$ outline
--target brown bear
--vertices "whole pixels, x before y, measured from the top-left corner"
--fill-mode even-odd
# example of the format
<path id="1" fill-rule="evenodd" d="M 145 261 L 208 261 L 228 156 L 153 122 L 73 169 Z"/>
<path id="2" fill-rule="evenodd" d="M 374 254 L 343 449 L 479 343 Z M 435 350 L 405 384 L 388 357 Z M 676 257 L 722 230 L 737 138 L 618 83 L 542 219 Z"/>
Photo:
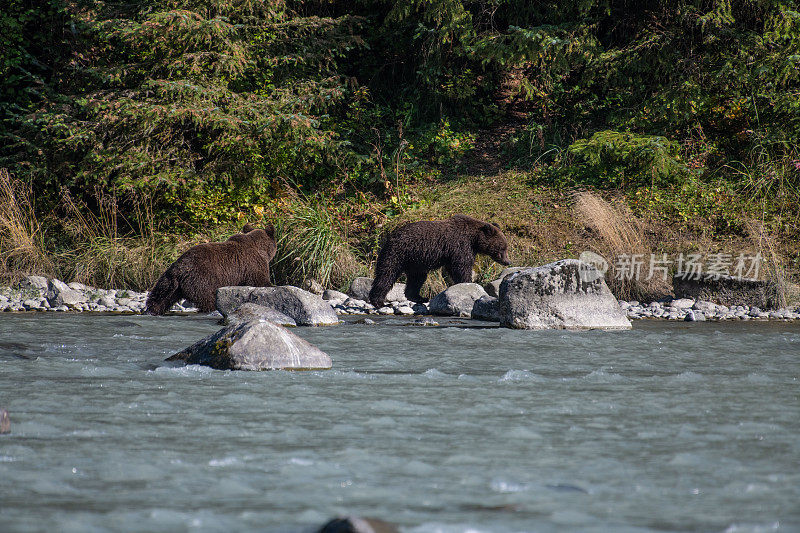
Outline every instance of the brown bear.
<path id="1" fill-rule="evenodd" d="M 472 281 L 472 271 L 477 254 L 483 254 L 504 265 L 510 264 L 507 254 L 508 243 L 498 226 L 458 213 L 446 220 L 413 222 L 391 232 L 381 248 L 377 261 L 375 279 L 369 294 L 370 303 L 377 307 L 382 306 L 386 296 L 401 273 L 406 273 L 407 281 L 405 295 L 410 301 L 421 302 L 427 301 L 419 293 L 430 271 L 442 267 L 455 284 Z"/>
<path id="2" fill-rule="evenodd" d="M 241 233 L 231 236 L 227 241 L 201 244 L 192 247 L 179 257 L 157 280 L 147 299 L 146 312 L 153 315 L 161 315 L 168 311 L 174 303 L 184 298 L 195 303 L 202 312 L 212 312 L 216 306 L 216 291 L 219 287 L 240 285 L 251 286 L 271 286 L 269 264 L 276 252 L 276 245 L 274 227 L 270 225 L 263 229 L 256 229 L 247 223 Z"/>

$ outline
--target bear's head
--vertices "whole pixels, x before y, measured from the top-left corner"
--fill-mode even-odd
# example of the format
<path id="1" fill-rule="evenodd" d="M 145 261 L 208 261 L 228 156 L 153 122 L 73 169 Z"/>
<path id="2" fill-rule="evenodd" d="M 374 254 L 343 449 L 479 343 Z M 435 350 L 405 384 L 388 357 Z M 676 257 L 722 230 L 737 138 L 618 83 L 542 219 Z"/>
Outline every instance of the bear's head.
<path id="1" fill-rule="evenodd" d="M 243 226 L 241 234 L 232 236 L 230 240 L 235 240 L 241 242 L 247 242 L 265 251 L 271 260 L 276 253 L 277 249 L 274 226 L 271 223 L 263 228 L 257 228 L 248 223 Z"/>
<path id="2" fill-rule="evenodd" d="M 261 230 L 265 232 L 271 239 L 275 240 L 275 230 L 273 225 L 270 224 L 261 229 Z M 250 223 L 246 223 L 242 229 L 242 234 L 247 234 L 258 229 Z"/>
<path id="3" fill-rule="evenodd" d="M 488 256 L 498 263 L 506 266 L 510 265 L 510 261 L 508 257 L 508 242 L 497 224 L 493 223 L 486 223 L 479 229 L 476 241 L 476 251 Z"/>

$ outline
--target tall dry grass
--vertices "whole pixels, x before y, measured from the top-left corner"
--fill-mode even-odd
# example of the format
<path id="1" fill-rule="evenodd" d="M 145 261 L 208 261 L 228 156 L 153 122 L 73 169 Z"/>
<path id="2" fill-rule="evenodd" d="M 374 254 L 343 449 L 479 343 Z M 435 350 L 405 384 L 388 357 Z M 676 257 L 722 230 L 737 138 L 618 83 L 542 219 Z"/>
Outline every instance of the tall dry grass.
<path id="1" fill-rule="evenodd" d="M 596 194 L 586 191 L 580 191 L 573 195 L 573 209 L 577 218 L 596 233 L 595 252 L 603 256 L 609 263 L 606 279 L 610 289 L 617 298 L 628 300 L 633 299 L 646 300 L 658 298 L 671 293 L 671 278 L 666 280 L 658 274 L 648 279 L 649 261 L 652 251 L 641 228 L 630 210 L 624 205 L 613 205 Z M 647 263 L 642 266 L 639 276 L 631 276 L 619 275 L 613 268 L 618 258 L 640 256 Z"/>
<path id="2" fill-rule="evenodd" d="M 121 215 L 115 198 L 99 195 L 96 213 L 66 193 L 52 215 L 42 220 L 37 216 L 32 189 L 26 184 L 13 178 L 6 169 L 0 169 L 0 282 L 10 284 L 29 274 L 38 274 L 98 287 L 147 290 L 176 256 L 181 244 L 157 231 L 152 210 L 147 202 L 135 203 L 131 212 L 134 220 L 128 221 Z M 122 235 L 119 226 L 121 220 L 126 226 L 139 228 L 139 233 Z M 58 243 L 58 248 L 52 246 L 53 241 Z"/>
<path id="3" fill-rule="evenodd" d="M 29 273 L 52 274 L 55 270 L 53 260 L 46 252 L 44 244 L 44 232 L 35 212 L 33 192 L 27 184 L 13 178 L 4 167 L 0 172 L 0 277 L 5 283 L 9 283 Z"/>
<path id="4" fill-rule="evenodd" d="M 762 259 L 761 264 L 763 268 L 759 274 L 768 282 L 769 299 L 772 306 L 776 308 L 783 308 L 788 305 L 790 284 L 784 262 L 777 249 L 777 238 L 768 232 L 761 221 L 748 221 L 746 227 L 748 235 Z"/>
<path id="5" fill-rule="evenodd" d="M 150 288 L 157 278 L 176 257 L 184 246 L 182 242 L 165 235 L 158 230 L 151 206 L 146 200 L 134 202 L 130 214 L 133 220 L 127 220 L 120 212 L 116 198 L 106 195 L 98 195 L 98 208 L 94 211 L 65 192 L 61 203 L 65 215 L 62 221 L 62 228 L 71 241 L 69 249 L 59 254 L 62 277 L 98 287 L 123 287 L 142 291 Z M 121 221 L 128 227 L 139 228 L 136 234 L 121 235 L 119 225 Z"/>
<path id="6" fill-rule="evenodd" d="M 274 282 L 278 284 L 289 284 L 300 285 L 304 280 L 314 279 L 325 287 L 335 287 L 343 289 L 357 276 L 366 273 L 367 269 L 358 259 L 349 245 L 342 229 L 328 204 L 318 199 L 294 198 L 284 213 L 275 220 L 278 250 L 271 266 Z"/>

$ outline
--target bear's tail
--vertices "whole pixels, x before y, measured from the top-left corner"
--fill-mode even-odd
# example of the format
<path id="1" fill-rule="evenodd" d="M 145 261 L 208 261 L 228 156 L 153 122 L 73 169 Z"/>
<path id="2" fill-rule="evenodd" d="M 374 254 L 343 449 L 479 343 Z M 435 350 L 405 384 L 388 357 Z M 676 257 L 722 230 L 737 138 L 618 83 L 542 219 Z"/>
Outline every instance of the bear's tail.
<path id="1" fill-rule="evenodd" d="M 180 298 L 179 283 L 169 268 L 165 273 L 161 275 L 150 292 L 146 302 L 146 313 L 153 315 L 164 315 Z"/>

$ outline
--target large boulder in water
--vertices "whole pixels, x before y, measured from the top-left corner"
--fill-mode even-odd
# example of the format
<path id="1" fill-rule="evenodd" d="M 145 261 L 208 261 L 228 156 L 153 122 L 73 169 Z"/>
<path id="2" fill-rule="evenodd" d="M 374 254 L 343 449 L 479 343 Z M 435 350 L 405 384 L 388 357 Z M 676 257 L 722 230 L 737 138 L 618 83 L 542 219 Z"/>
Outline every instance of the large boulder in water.
<path id="1" fill-rule="evenodd" d="M 452 316 L 471 317 L 475 302 L 482 297 L 487 295 L 483 287 L 475 283 L 460 283 L 449 287 L 432 298 L 429 304 L 429 311 L 433 314 L 448 316 Z"/>
<path id="2" fill-rule="evenodd" d="M 332 365 L 330 357 L 318 348 L 283 327 L 268 321 L 263 320 L 246 322 L 237 325 L 225 327 L 216 333 L 169 357 L 166 361 L 183 361 L 187 364 L 199 364 L 222 370 L 272 370 L 276 369 L 297 370 L 330 369 Z"/>
<path id="3" fill-rule="evenodd" d="M 235 286 L 218 288 L 216 296 L 216 307 L 225 317 L 245 303 L 253 303 L 274 309 L 279 312 L 292 318 L 298 326 L 310 326 L 333 325 L 339 322 L 338 318 L 331 305 L 319 296 L 293 286 L 265 287 L 250 287 Z"/>
<path id="4" fill-rule="evenodd" d="M 272 308 L 252 303 L 245 303 L 226 316 L 224 320 L 224 325 L 229 326 L 237 325 L 246 322 L 253 321 L 266 320 L 279 325 L 293 327 L 297 325 L 295 320 L 288 316 Z"/>
<path id="5" fill-rule="evenodd" d="M 347 294 L 356 299 L 369 302 L 369 293 L 373 283 L 373 279 L 368 277 L 357 277 L 352 282 Z M 407 300 L 405 294 L 406 284 L 400 283 L 395 283 L 385 298 L 386 301 L 403 301 Z"/>
<path id="6" fill-rule="evenodd" d="M 500 321 L 502 326 L 519 329 L 631 329 L 631 324 L 621 309 L 617 300 L 610 292 L 601 273 L 590 264 L 574 259 L 565 259 L 544 266 L 522 270 L 506 277 L 500 285 Z"/>

